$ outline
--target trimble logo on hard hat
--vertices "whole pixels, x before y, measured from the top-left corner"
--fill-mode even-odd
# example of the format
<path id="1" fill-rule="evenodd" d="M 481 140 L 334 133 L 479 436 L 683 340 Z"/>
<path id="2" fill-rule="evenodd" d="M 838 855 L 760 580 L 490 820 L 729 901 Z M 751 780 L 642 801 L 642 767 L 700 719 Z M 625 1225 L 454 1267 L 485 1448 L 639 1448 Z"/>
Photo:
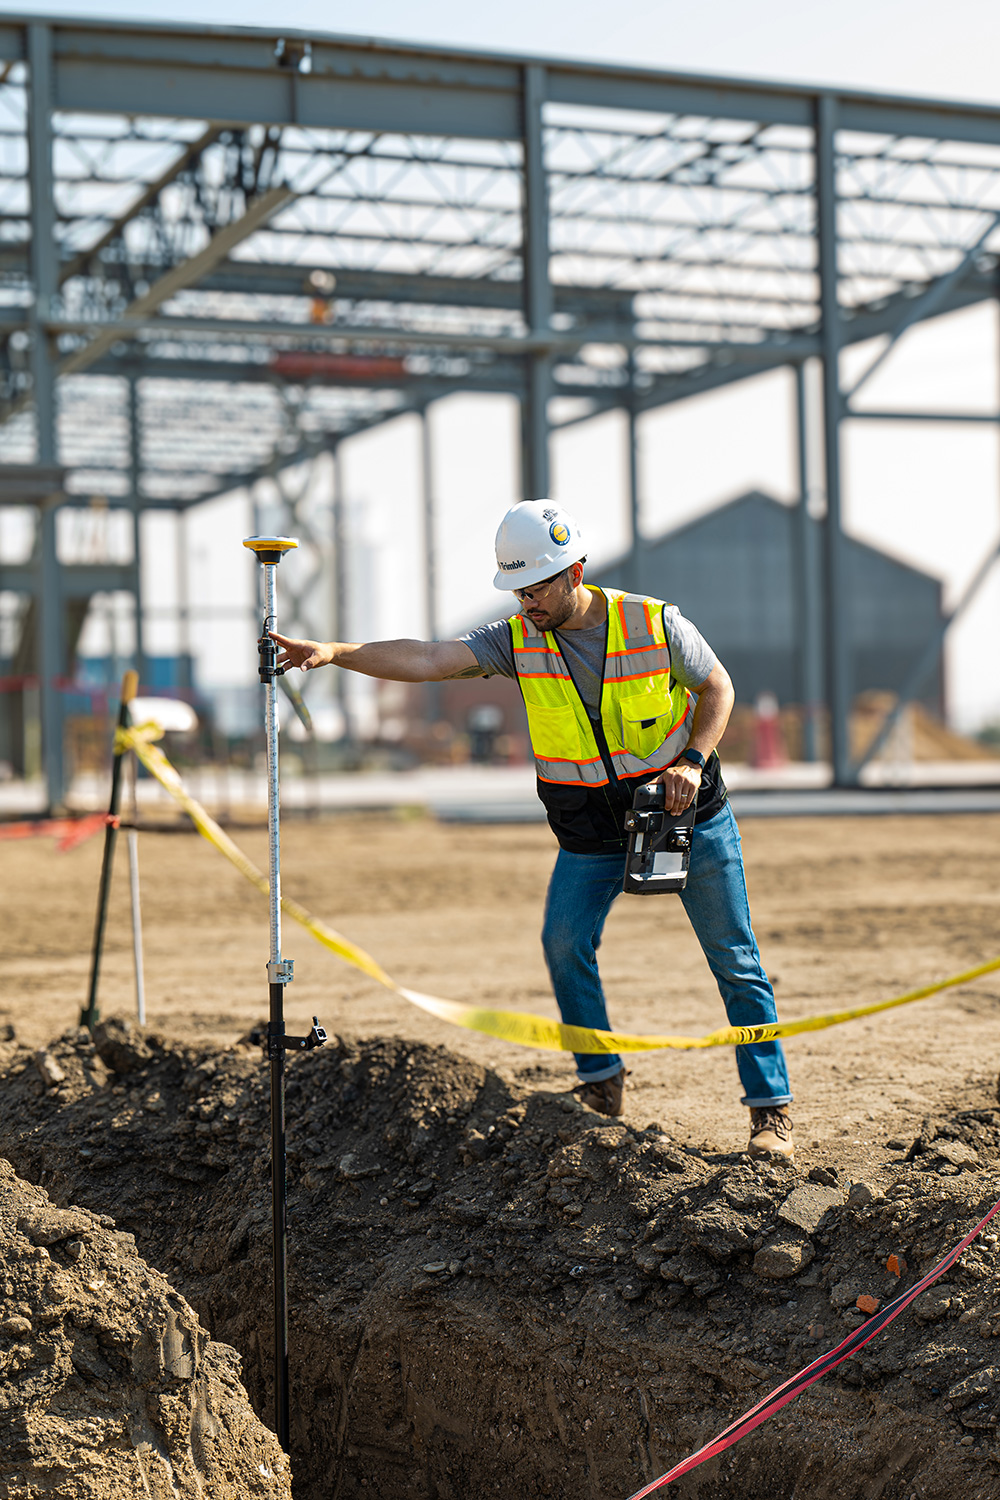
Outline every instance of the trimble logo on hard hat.
<path id="1" fill-rule="evenodd" d="M 576 520 L 561 507 L 548 500 L 518 502 L 505 515 L 496 536 L 497 571 L 493 583 L 499 590 L 508 590 L 513 586 L 510 580 L 516 573 L 518 588 L 529 587 L 565 572 L 570 565 L 585 558 L 587 549 Z"/>

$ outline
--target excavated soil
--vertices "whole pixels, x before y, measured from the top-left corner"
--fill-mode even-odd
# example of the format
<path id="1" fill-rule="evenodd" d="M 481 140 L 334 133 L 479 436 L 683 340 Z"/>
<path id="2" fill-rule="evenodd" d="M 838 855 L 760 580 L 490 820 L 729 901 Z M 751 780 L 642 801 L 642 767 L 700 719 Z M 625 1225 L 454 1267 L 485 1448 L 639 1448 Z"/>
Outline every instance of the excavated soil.
<path id="1" fill-rule="evenodd" d="M 45 1192 L 18 1179 L 8 1162 L 0 1160 L 0 1494 L 13 1500 L 60 1496 L 67 1500 L 204 1500 L 289 1500 L 289 1465 L 277 1442 L 252 1411 L 240 1378 L 240 1361 L 232 1349 L 211 1341 L 192 1309 L 162 1276 L 139 1259 L 133 1235 L 115 1230 L 113 1218 L 79 1208 L 57 1209 Z"/>
<path id="2" fill-rule="evenodd" d="M 529 1091 L 445 1050 L 389 1038 L 360 1044 L 337 1041 L 290 1064 L 290 1276 L 295 1496 L 306 1500 L 377 1493 L 389 1500 L 469 1500 L 474 1495 L 623 1496 L 695 1447 L 861 1321 L 857 1297 L 889 1298 L 929 1268 L 993 1202 L 1000 1149 L 1000 1108 L 970 1095 L 854 1183 L 831 1166 L 805 1169 L 683 1147 L 656 1126 L 640 1129 L 594 1116 L 565 1095 Z M 0 1104 L 0 1151 L 59 1202 L 81 1199 L 110 1215 L 195 1307 L 212 1335 L 240 1351 L 254 1405 L 268 1410 L 270 1249 L 266 1087 L 255 1046 L 199 1051 L 110 1022 L 97 1036 L 73 1031 L 39 1055 L 9 1045 Z M 993 1497 L 999 1494 L 1000 1344 L 997 1235 L 987 1232 L 956 1269 L 859 1355 L 726 1455 L 699 1468 L 676 1487 L 678 1495 L 756 1500 Z"/>
<path id="3" fill-rule="evenodd" d="M 928 1268 L 996 1200 L 1000 1129 L 995 1089 L 1000 991 L 995 975 L 898 1012 L 790 1041 L 798 1165 L 750 1164 L 731 1051 L 635 1056 L 624 1122 L 605 1122 L 574 1104 L 567 1061 L 447 1027 L 369 984 L 286 925 L 297 978 L 287 993 L 290 1031 L 305 1030 L 314 1011 L 340 1040 L 290 1063 L 289 1116 L 294 1492 L 297 1500 L 340 1500 L 376 1490 L 388 1500 L 522 1500 L 523 1495 L 619 1500 L 725 1425 L 855 1325 L 858 1294 L 886 1300 Z M 39 842 L 5 847 L 5 989 L 0 1018 L 14 1035 L 0 1051 L 0 1152 L 55 1201 L 109 1215 L 197 1312 L 211 1336 L 237 1349 L 254 1409 L 270 1415 L 270 1252 L 266 1077 L 258 1048 L 242 1040 L 265 1007 L 266 907 L 214 850 L 190 835 L 141 836 L 148 1006 L 157 1036 L 106 1029 L 99 1050 L 75 1026 L 84 992 L 100 848 L 97 840 L 63 856 Z M 853 1359 L 728 1453 L 688 1475 L 668 1494 L 748 1500 L 999 1500 L 1000 1343 L 996 1237 L 989 1231 L 947 1278 Z M 885 997 L 1000 954 L 1000 819 L 943 817 L 755 822 L 744 828 L 749 886 L 762 951 L 787 1017 Z M 283 888 L 373 951 L 405 984 L 453 998 L 553 1012 L 536 936 L 553 843 L 544 828 L 447 828 L 382 816 L 285 825 Z M 610 915 L 601 959 L 619 1028 L 704 1033 L 722 1022 L 721 1004 L 677 902 L 620 901 Z M 124 1016 L 133 1006 L 124 860 L 118 859 L 101 1005 Z M 256 862 L 265 862 L 262 832 L 236 834 Z"/>

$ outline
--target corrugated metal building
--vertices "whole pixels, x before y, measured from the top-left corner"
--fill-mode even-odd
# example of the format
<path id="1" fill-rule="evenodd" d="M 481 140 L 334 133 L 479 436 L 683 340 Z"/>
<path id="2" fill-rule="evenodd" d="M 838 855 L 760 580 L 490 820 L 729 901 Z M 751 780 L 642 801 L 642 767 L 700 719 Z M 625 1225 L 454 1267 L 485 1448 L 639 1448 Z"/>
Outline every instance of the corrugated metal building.
<path id="1" fill-rule="evenodd" d="M 674 603 L 700 629 L 732 676 L 738 704 L 753 705 L 761 693 L 773 693 L 784 707 L 803 703 L 802 622 L 803 604 L 797 510 L 760 492 L 750 492 L 646 543 L 640 556 L 640 589 Z M 856 696 L 867 691 L 898 691 L 942 616 L 942 585 L 937 579 L 868 545 L 846 540 L 851 607 L 844 623 L 852 644 L 853 689 Z M 507 736 L 517 756 L 529 754 L 523 706 L 516 684 L 500 678 L 439 684 L 439 714 L 459 732 L 474 738 L 476 723 L 491 708 L 498 733 Z M 936 715 L 943 718 L 944 685 L 941 659 L 918 699 Z M 588 581 L 611 587 L 625 587 L 629 575 L 627 558 L 588 572 Z M 422 715 L 415 692 L 411 716 Z"/>
<path id="2" fill-rule="evenodd" d="M 750 492 L 648 543 L 640 556 L 640 590 L 675 603 L 700 629 L 732 676 L 738 703 L 752 703 L 761 692 L 773 692 L 784 705 L 802 700 L 802 600 L 797 538 L 797 511 L 760 492 Z M 841 625 L 850 635 L 854 692 L 899 689 L 942 616 L 941 581 L 870 546 L 848 539 L 846 543 L 850 609 Z M 943 712 L 943 672 L 941 662 L 928 680 L 919 699 L 938 715 Z M 627 569 L 623 560 L 591 573 L 589 581 L 612 587 L 626 587 Z"/>

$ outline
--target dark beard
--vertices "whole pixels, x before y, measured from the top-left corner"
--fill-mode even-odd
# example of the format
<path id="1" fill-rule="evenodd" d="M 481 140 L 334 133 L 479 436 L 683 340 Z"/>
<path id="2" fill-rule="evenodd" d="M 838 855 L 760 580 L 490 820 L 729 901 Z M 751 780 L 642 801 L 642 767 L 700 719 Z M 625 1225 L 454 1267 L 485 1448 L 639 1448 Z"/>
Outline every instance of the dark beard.
<path id="1" fill-rule="evenodd" d="M 546 601 L 546 612 L 548 616 L 546 623 L 538 628 L 550 631 L 556 629 L 572 616 L 576 607 L 574 590 L 567 580 L 564 584 L 563 596 L 551 602 Z"/>

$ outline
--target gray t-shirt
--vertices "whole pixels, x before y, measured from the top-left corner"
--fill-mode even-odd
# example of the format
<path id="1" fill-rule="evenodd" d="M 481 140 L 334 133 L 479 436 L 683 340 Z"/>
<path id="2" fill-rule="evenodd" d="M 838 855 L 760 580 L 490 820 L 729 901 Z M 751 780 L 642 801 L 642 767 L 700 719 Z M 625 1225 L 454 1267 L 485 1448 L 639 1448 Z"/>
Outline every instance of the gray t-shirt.
<path id="1" fill-rule="evenodd" d="M 600 693 L 604 664 L 605 624 L 593 628 L 556 631 L 561 651 L 590 716 L 596 720 L 600 718 Z M 663 606 L 663 623 L 670 651 L 672 677 L 692 692 L 702 685 L 717 663 L 715 654 L 697 629 L 672 604 Z M 512 678 L 516 676 L 510 632 L 506 619 L 476 628 L 461 638 L 472 650 L 485 676 L 500 675 Z"/>

